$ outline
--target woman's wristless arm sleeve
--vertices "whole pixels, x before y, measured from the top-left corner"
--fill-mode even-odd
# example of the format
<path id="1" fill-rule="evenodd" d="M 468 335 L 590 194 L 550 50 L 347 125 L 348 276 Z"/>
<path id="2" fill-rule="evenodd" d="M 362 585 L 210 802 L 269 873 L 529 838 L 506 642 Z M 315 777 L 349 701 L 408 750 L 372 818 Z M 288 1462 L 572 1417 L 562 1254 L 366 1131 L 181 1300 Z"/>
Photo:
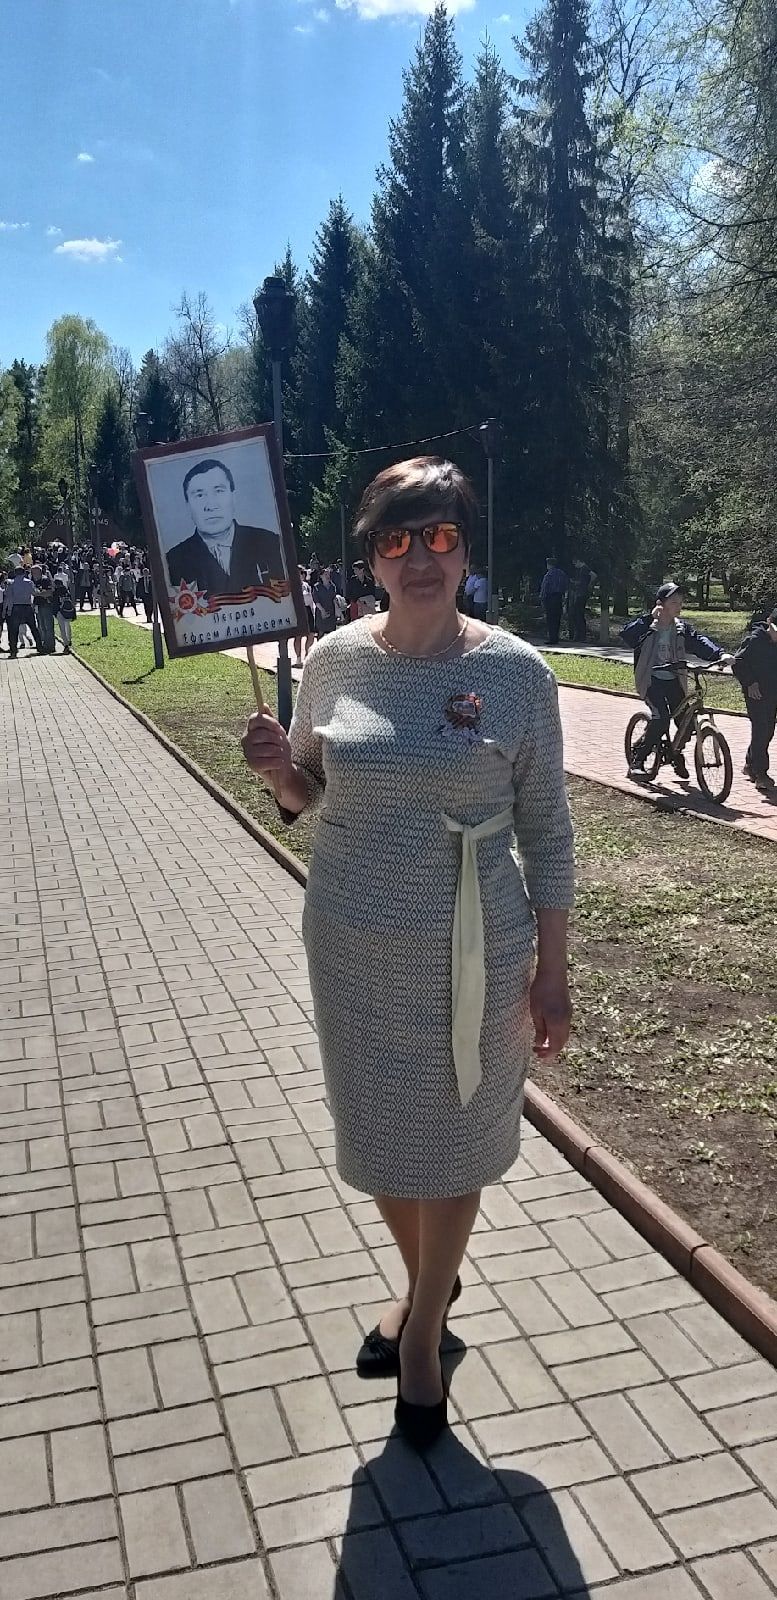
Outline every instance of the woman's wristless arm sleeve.
<path id="1" fill-rule="evenodd" d="M 563 742 L 556 681 L 552 673 L 546 669 L 537 676 L 531 722 L 516 757 L 513 769 L 515 835 L 523 864 L 529 898 L 535 908 L 570 909 L 574 901 L 574 839 L 564 779 Z"/>

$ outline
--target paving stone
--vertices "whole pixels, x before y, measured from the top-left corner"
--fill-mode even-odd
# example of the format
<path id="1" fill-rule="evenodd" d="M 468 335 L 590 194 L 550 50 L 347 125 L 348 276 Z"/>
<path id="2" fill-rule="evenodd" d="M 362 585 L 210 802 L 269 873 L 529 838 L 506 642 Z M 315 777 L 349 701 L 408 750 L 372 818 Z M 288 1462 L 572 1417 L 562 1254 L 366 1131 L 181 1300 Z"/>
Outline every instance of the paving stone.
<path id="1" fill-rule="evenodd" d="M 777 1393 L 777 1369 L 759 1358 L 742 1365 L 729 1367 L 718 1372 L 712 1372 L 681 1381 L 678 1386 L 696 1408 L 702 1412 Z"/>
<path id="2" fill-rule="evenodd" d="M 675 1512 L 663 1518 L 663 1526 L 687 1559 L 748 1544 L 777 1535 L 777 1508 L 760 1492 L 754 1491 L 729 1500 L 717 1501 L 713 1516 L 706 1506 Z"/>
<path id="3" fill-rule="evenodd" d="M 519 1412 L 472 1421 L 472 1431 L 492 1458 L 503 1457 L 522 1450 L 566 1443 L 587 1437 L 588 1429 L 574 1408 L 566 1403 Z"/>
<path id="4" fill-rule="evenodd" d="M 3 1594 L 8 1596 L 8 1600 L 42 1600 L 47 1597 L 57 1600 L 75 1590 L 94 1589 L 96 1585 L 117 1582 L 124 1577 L 119 1541 L 112 1540 L 77 1548 L 69 1548 L 12 1559 L 4 1563 L 2 1568 Z"/>
<path id="5" fill-rule="evenodd" d="M 13 1313 L 0 1317 L 0 1372 L 8 1371 L 33 1364 L 38 1360 L 38 1340 L 37 1321 L 34 1311 Z"/>
<path id="6" fill-rule="evenodd" d="M 177 1496 L 173 1488 L 162 1488 L 121 1495 L 119 1502 L 126 1543 L 129 1572 L 133 1578 L 190 1566 L 190 1559 Z"/>
<path id="7" fill-rule="evenodd" d="M 46 1458 L 45 1443 L 42 1437 L 27 1437 L 4 1442 L 0 1451 L 0 1513 L 12 1512 L 49 1504 L 50 1496 Z"/>
<path id="8" fill-rule="evenodd" d="M 269 1600 L 269 1591 L 262 1566 L 258 1559 L 248 1559 L 244 1561 L 209 1567 L 205 1570 L 189 1572 L 140 1582 L 135 1586 L 135 1600 Z"/>
<path id="9" fill-rule="evenodd" d="M 224 1407 L 233 1447 L 241 1467 L 245 1468 L 288 1457 L 292 1454 L 292 1447 L 275 1397 L 268 1389 L 244 1394 L 225 1400 Z"/>
<path id="10" fill-rule="evenodd" d="M 275 1551 L 270 1561 L 280 1600 L 343 1600 L 342 1590 L 335 1582 L 335 1568 L 328 1545 L 323 1541 L 305 1546 Z"/>
<path id="11" fill-rule="evenodd" d="M 521 1503 L 521 1519 L 529 1531 L 547 1566 L 563 1591 L 579 1590 L 580 1585 L 616 1577 L 618 1571 L 569 1492 L 561 1490 L 552 1495 L 540 1493 Z"/>
<path id="12" fill-rule="evenodd" d="M 666 1462 L 666 1451 L 642 1422 L 626 1396 L 610 1394 L 578 1401 L 578 1408 L 607 1451 L 625 1472 Z"/>
<path id="13" fill-rule="evenodd" d="M 627 1579 L 571 1596 L 569 1600 L 698 1600 L 698 1589 L 686 1570 L 673 1566 L 653 1575 Z"/>
<path id="14" fill-rule="evenodd" d="M 315 1377 L 286 1385 L 278 1389 L 278 1398 L 285 1414 L 297 1449 L 303 1453 L 344 1445 L 348 1442 L 348 1434 L 339 1415 L 328 1385 L 323 1377 Z"/>
<path id="15" fill-rule="evenodd" d="M 691 1506 L 698 1506 L 736 1494 L 752 1490 L 752 1481 L 732 1457 L 723 1454 L 704 1457 L 700 1460 L 667 1465 L 634 1474 L 630 1482 L 655 1514 L 660 1516 L 669 1511 Z"/>
<path id="16" fill-rule="evenodd" d="M 201 1349 L 197 1341 L 193 1339 L 182 1339 L 169 1344 L 162 1343 L 151 1347 L 149 1354 L 164 1406 L 172 1406 L 209 1399 L 212 1394 L 211 1382 Z"/>
<path id="17" fill-rule="evenodd" d="M 572 1399 L 583 1398 L 590 1395 L 614 1392 L 645 1385 L 660 1377 L 659 1371 L 649 1359 L 638 1351 L 578 1361 L 554 1368 L 554 1376 L 561 1388 Z"/>
<path id="18" fill-rule="evenodd" d="M 538 1492 L 541 1488 L 548 1489 L 565 1488 L 612 1476 L 614 1469 L 597 1442 L 588 1436 L 577 1441 L 548 1445 L 538 1449 L 524 1448 L 508 1455 L 496 1454 L 492 1458 L 494 1468 L 509 1495 L 519 1498 L 526 1494 Z"/>
<path id="19" fill-rule="evenodd" d="M 709 1305 L 702 1301 L 697 1305 L 677 1310 L 672 1313 L 674 1321 L 691 1338 L 714 1365 L 720 1366 L 741 1364 L 752 1359 L 752 1349 L 742 1337 Z"/>
<path id="20" fill-rule="evenodd" d="M 573 1327 L 587 1326 L 610 1320 L 612 1313 L 590 1288 L 581 1275 L 574 1273 L 562 1273 L 545 1278 L 542 1283 L 542 1289 L 565 1319 Z"/>
<path id="21" fill-rule="evenodd" d="M 576 1490 L 576 1497 L 605 1547 L 624 1572 L 633 1573 L 648 1568 L 671 1564 L 675 1558 L 671 1547 L 645 1511 L 629 1486 L 620 1479 L 584 1484 Z"/>
<path id="22" fill-rule="evenodd" d="M 197 1561 L 201 1564 L 254 1553 L 256 1543 L 238 1484 L 232 1474 L 184 1484 L 182 1491 Z"/>
<path id="23" fill-rule="evenodd" d="M 177 1483 L 211 1474 L 216 1475 L 232 1469 L 224 1439 L 218 1437 L 118 1458 L 115 1464 L 116 1479 L 120 1493 Z"/>
<path id="24" fill-rule="evenodd" d="M 777 1444 L 773 1441 L 745 1447 L 739 1451 L 739 1458 L 773 1498 L 777 1499 Z"/>
<path id="25" fill-rule="evenodd" d="M 112 1483 L 104 1431 L 101 1424 L 51 1433 L 51 1446 L 55 1499 L 59 1502 L 93 1498 L 112 1493 Z"/>
<path id="26" fill-rule="evenodd" d="M 534 1338 L 532 1344 L 543 1363 L 551 1367 L 574 1361 L 623 1352 L 635 1348 L 634 1338 L 622 1324 L 612 1321 Z"/>
<path id="27" fill-rule="evenodd" d="M 522 1547 L 529 1543 L 526 1530 L 511 1506 L 500 1504 L 406 1520 L 399 1525 L 398 1535 L 412 1565 L 417 1568 L 447 1563 Z"/>
<path id="28" fill-rule="evenodd" d="M 287 1500 L 302 1499 L 349 1485 L 356 1474 L 364 1481 L 359 1459 L 351 1445 L 346 1447 L 290 1459 L 249 1471 L 246 1476 L 252 1500 L 256 1507 L 274 1504 Z"/>
<path id="29" fill-rule="evenodd" d="M 103 1355 L 98 1358 L 98 1366 L 107 1417 L 129 1416 L 156 1408 L 158 1403 L 147 1350 L 141 1348 Z"/>
<path id="30" fill-rule="evenodd" d="M 386 1506 L 390 1517 L 397 1518 L 420 1515 L 443 1510 L 443 1499 L 423 1459 L 409 1450 L 397 1435 L 364 1445 L 362 1452 L 369 1479 L 376 1487 L 380 1501 Z"/>
<path id="31" fill-rule="evenodd" d="M 566 1331 L 568 1324 L 538 1284 L 525 1280 L 518 1283 L 507 1283 L 499 1285 L 499 1297 L 507 1306 L 523 1334 L 532 1337 Z"/>
<path id="32" fill-rule="evenodd" d="M 765 1439 L 777 1439 L 777 1397 L 769 1397 L 764 1399 L 748 1401 L 741 1404 L 707 1412 L 705 1421 L 718 1433 L 725 1443 L 732 1446 L 752 1443 Z"/>
<path id="33" fill-rule="evenodd" d="M 629 1320 L 627 1327 L 637 1341 L 665 1374 L 671 1377 L 682 1377 L 708 1370 L 710 1365 L 709 1360 L 685 1334 L 668 1313 L 657 1312 Z"/>
<path id="34" fill-rule="evenodd" d="M 704 1559 L 693 1564 L 691 1569 L 711 1600 L 773 1600 L 773 1591 L 759 1575 L 756 1569 L 744 1553 L 733 1553 Z"/>
<path id="35" fill-rule="evenodd" d="M 361 1343 L 361 1332 L 350 1308 L 338 1308 L 308 1316 L 307 1322 L 311 1337 L 328 1372 L 333 1373 L 340 1371 L 349 1372 L 353 1367 L 356 1353 Z"/>
<path id="36" fill-rule="evenodd" d="M 224 1395 L 236 1394 L 241 1391 L 275 1386 L 286 1382 L 319 1375 L 319 1366 L 314 1352 L 308 1345 L 285 1350 L 280 1350 L 245 1360 L 239 1360 L 216 1366 L 215 1375 L 220 1391 Z"/>
<path id="37" fill-rule="evenodd" d="M 504 1343 L 488 1343 L 485 1352 L 485 1362 L 495 1373 L 501 1384 L 517 1407 L 529 1409 L 539 1404 L 550 1404 L 561 1401 L 563 1397 L 559 1389 L 526 1342 L 514 1339 Z"/>
<path id="38" fill-rule="evenodd" d="M 99 1401 L 95 1391 L 61 1394 L 51 1394 L 42 1399 L 16 1404 L 7 1404 L 0 1409 L 0 1439 L 18 1438 L 25 1435 L 61 1428 L 68 1428 L 96 1421 L 99 1416 Z"/>
<path id="39" fill-rule="evenodd" d="M 138 1287 L 133 1270 L 129 1247 L 124 1244 L 100 1249 L 86 1251 L 86 1263 L 90 1292 L 93 1298 L 131 1293 Z"/>
<path id="40" fill-rule="evenodd" d="M 767 1544 L 762 1544 L 750 1552 L 758 1566 L 767 1576 L 777 1589 L 777 1541 Z"/>
<path id="41" fill-rule="evenodd" d="M 630 1391 L 629 1400 L 670 1453 L 680 1459 L 711 1453 L 719 1450 L 719 1442 L 674 1387 L 667 1383 Z"/>
<path id="42" fill-rule="evenodd" d="M 80 1304 L 70 1306 L 46 1308 L 41 1311 L 42 1352 L 44 1363 L 91 1355 L 91 1341 L 89 1325 L 85 1307 Z"/>
<path id="43" fill-rule="evenodd" d="M 467 1358 L 456 1367 L 450 1381 L 450 1392 L 457 1409 L 465 1420 L 480 1417 L 492 1416 L 510 1411 L 513 1403 L 499 1383 L 479 1351 L 473 1350 L 468 1353 Z M 489 1347 L 492 1354 L 503 1347 L 497 1345 Z"/>
<path id="44" fill-rule="evenodd" d="M 383 1514 L 371 1489 L 364 1483 L 354 1488 L 310 1496 L 303 1501 L 297 1500 L 259 1507 L 256 1514 L 262 1540 L 268 1551 L 286 1545 L 300 1544 L 344 1535 L 347 1530 L 378 1526 L 383 1520 Z"/>
<path id="45" fill-rule="evenodd" d="M 174 1288 L 181 1284 L 181 1271 L 172 1239 L 160 1238 L 155 1240 L 135 1242 L 130 1248 L 131 1255 L 138 1286 L 141 1291 L 151 1291 L 159 1289 Z"/>
<path id="46" fill-rule="evenodd" d="M 113 1455 L 120 1456 L 210 1437 L 221 1434 L 221 1420 L 215 1404 L 211 1402 L 175 1407 L 128 1419 L 116 1421 L 109 1424 L 109 1437 Z"/>
<path id="47" fill-rule="evenodd" d="M 490 1557 L 449 1566 L 422 1574 L 420 1578 L 420 1587 L 425 1600 L 494 1600 L 495 1595 L 509 1595 L 511 1600 L 543 1600 L 547 1596 L 556 1596 L 558 1592 L 555 1582 L 538 1553 L 534 1551 L 523 1551 L 518 1553 Z"/>
<path id="48" fill-rule="evenodd" d="M 74 1505 L 68 1505 L 5 1516 L 0 1523 L 0 1558 L 36 1553 L 48 1549 L 103 1542 L 118 1536 L 117 1511 L 111 1498 Z"/>

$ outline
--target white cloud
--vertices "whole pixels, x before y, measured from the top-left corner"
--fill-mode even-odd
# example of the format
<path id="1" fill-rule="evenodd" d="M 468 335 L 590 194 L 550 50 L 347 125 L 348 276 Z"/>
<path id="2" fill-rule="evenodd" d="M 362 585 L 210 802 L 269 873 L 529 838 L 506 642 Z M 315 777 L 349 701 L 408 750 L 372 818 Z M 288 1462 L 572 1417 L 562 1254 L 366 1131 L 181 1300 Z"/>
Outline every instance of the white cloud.
<path id="1" fill-rule="evenodd" d="M 66 240 L 56 246 L 54 252 L 74 261 L 91 264 L 98 264 L 108 261 L 121 262 L 122 258 L 118 253 L 121 246 L 120 240 L 90 238 Z"/>
<path id="2" fill-rule="evenodd" d="M 49 225 L 45 231 L 47 237 L 56 237 L 62 234 L 62 230 L 60 227 L 53 225 Z"/>
<path id="3" fill-rule="evenodd" d="M 83 164 L 94 164 L 95 157 L 88 152 L 82 151 L 78 153 L 76 158 L 77 162 Z"/>
<path id="4" fill-rule="evenodd" d="M 313 14 L 314 20 L 322 24 L 330 21 L 330 13 L 323 9 L 316 9 Z"/>
<path id="5" fill-rule="evenodd" d="M 510 13 L 505 12 L 494 19 L 496 25 L 508 25 L 512 23 L 513 19 Z"/>
<path id="6" fill-rule="evenodd" d="M 338 10 L 353 11 L 363 20 L 375 20 L 389 17 L 412 16 L 429 16 L 434 12 L 436 0 L 334 0 Z M 447 10 L 452 14 L 474 9 L 477 0 L 448 0 Z"/>
<path id="7" fill-rule="evenodd" d="M 29 228 L 29 222 L 9 221 L 0 220 L 0 232 L 12 232 L 21 231 Z"/>

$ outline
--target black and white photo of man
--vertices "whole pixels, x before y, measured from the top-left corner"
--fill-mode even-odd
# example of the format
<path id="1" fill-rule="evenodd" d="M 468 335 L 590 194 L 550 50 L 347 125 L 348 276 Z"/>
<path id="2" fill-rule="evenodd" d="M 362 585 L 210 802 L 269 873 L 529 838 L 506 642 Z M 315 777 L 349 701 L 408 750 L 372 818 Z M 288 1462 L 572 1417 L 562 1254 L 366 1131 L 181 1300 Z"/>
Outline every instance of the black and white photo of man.
<path id="1" fill-rule="evenodd" d="M 236 521 L 234 507 L 235 482 L 229 467 L 214 457 L 202 460 L 188 470 L 183 480 L 183 493 L 194 527 L 194 533 L 166 551 L 170 585 L 194 584 L 211 598 L 227 602 L 239 598 L 245 591 L 285 577 L 280 537 L 268 528 L 241 525 Z"/>

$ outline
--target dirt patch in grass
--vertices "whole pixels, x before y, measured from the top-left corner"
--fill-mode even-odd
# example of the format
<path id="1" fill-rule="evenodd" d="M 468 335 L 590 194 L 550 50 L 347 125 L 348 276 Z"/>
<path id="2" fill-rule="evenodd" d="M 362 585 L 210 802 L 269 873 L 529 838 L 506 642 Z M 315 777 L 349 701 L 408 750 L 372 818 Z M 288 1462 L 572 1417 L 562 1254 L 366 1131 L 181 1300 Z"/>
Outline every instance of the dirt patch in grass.
<path id="1" fill-rule="evenodd" d="M 775 852 L 772 844 L 655 811 L 620 794 L 573 779 L 568 783 L 577 832 L 578 902 L 572 933 L 572 983 L 575 1005 L 574 1037 L 562 1060 L 536 1073 L 537 1081 L 753 1280 L 777 1295 L 777 898 L 774 891 Z"/>
<path id="2" fill-rule="evenodd" d="M 537 1081 L 753 1280 L 777 1295 L 777 898 L 774 882 L 777 854 L 771 843 L 658 810 L 601 786 L 570 778 L 569 791 L 577 838 L 578 900 L 572 931 L 572 983 L 576 1010 L 573 1041 L 561 1061 L 536 1072 Z M 284 828 L 275 805 L 243 764 L 238 740 L 253 702 L 247 667 L 230 657 L 212 656 L 169 663 L 164 672 L 153 673 L 150 635 L 111 618 L 109 641 L 99 640 L 99 624 L 84 617 L 73 628 L 77 648 L 124 696 L 145 712 L 304 862 L 310 859 L 311 831 L 304 822 Z M 267 677 L 264 691 L 274 704 L 274 679 Z"/>

